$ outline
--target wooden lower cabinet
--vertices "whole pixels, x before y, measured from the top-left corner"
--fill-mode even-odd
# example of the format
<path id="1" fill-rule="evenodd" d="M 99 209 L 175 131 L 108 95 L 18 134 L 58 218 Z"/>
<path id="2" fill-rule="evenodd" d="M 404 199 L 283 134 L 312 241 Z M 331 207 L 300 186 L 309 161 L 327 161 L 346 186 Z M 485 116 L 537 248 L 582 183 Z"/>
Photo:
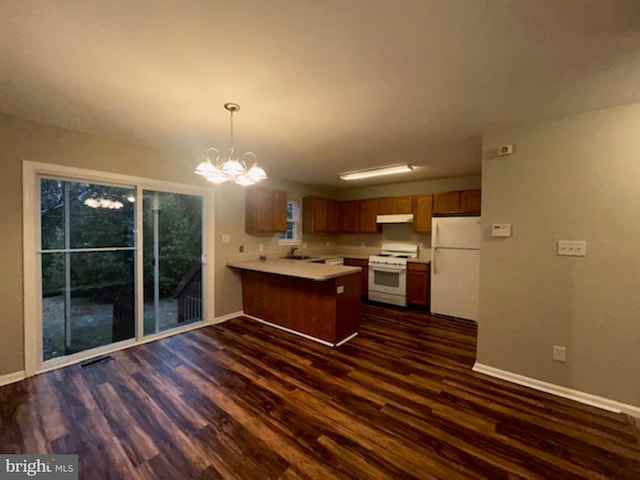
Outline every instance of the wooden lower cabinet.
<path id="1" fill-rule="evenodd" d="M 407 303 L 413 305 L 425 307 L 429 307 L 430 303 L 430 264 L 424 263 L 407 262 Z"/>
<path id="2" fill-rule="evenodd" d="M 362 269 L 360 280 L 360 286 L 361 296 L 368 296 L 368 259 L 354 258 L 344 258 L 344 265 L 361 267 Z"/>
<path id="3" fill-rule="evenodd" d="M 241 273 L 242 285 L 243 307 L 244 313 L 268 322 L 312 337 L 334 345 L 345 339 L 358 331 L 360 318 L 360 279 L 358 272 L 322 281 L 318 281 L 289 276 L 246 270 Z"/>

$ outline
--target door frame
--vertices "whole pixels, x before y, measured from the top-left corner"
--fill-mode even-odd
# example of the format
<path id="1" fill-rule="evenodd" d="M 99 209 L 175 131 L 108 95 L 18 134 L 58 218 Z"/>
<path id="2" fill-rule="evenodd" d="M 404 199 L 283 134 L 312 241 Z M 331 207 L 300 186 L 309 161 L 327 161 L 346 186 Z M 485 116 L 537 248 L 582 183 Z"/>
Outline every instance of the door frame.
<path id="1" fill-rule="evenodd" d="M 83 361 L 91 358 L 215 323 L 214 291 L 215 264 L 206 260 L 214 258 L 215 233 L 214 208 L 215 193 L 213 189 L 134 176 L 24 160 L 23 165 L 23 279 L 24 364 L 26 377 Z M 132 185 L 136 188 L 135 241 L 136 270 L 135 276 L 136 299 L 143 299 L 143 266 L 142 217 L 142 190 L 150 190 L 202 196 L 203 200 L 203 317 L 202 321 L 144 337 L 144 301 L 136 301 L 136 334 L 134 338 L 43 362 L 42 353 L 42 321 L 40 199 L 40 181 L 41 177 L 51 177 L 63 180 L 95 182 L 114 185 Z"/>

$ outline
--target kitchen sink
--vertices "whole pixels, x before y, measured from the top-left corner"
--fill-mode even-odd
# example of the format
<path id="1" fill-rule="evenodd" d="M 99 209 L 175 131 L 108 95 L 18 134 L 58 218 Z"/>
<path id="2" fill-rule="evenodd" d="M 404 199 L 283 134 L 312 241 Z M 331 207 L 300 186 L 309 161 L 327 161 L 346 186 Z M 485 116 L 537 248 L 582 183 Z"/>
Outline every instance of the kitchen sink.
<path id="1" fill-rule="evenodd" d="M 304 255 L 294 255 L 290 256 L 287 256 L 283 258 L 298 260 L 305 260 L 320 259 L 317 257 L 310 256 Z"/>

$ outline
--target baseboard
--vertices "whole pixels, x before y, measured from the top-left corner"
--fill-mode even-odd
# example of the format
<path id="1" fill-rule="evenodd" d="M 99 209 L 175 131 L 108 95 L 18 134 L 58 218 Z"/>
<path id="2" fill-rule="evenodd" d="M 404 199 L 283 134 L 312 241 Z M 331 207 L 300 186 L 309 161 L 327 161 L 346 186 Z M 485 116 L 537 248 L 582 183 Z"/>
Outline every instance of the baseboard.
<path id="1" fill-rule="evenodd" d="M 473 368 L 473 371 L 504 380 L 523 386 L 548 393 L 616 413 L 623 413 L 636 418 L 640 418 L 640 407 L 622 403 L 617 401 L 550 383 L 542 381 L 529 377 L 481 364 L 476 362 Z"/>
<path id="2" fill-rule="evenodd" d="M 26 378 L 25 372 L 23 371 L 17 371 L 19 372 L 15 372 L 8 374 L 7 374 L 0 376 L 0 386 L 2 386 L 17 382 L 22 380 Z"/>
<path id="3" fill-rule="evenodd" d="M 217 317 L 210 323 L 212 324 L 216 324 L 221 323 L 228 320 L 239 317 L 243 315 L 243 311 L 236 311 L 238 312 L 233 312 L 228 314 Z"/>

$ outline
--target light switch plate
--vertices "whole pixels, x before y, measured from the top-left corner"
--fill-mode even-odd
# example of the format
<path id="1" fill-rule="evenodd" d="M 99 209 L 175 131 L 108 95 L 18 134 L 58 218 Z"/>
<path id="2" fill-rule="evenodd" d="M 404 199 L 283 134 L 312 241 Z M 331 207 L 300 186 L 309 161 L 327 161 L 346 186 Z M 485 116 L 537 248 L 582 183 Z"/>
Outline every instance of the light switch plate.
<path id="1" fill-rule="evenodd" d="M 511 237 L 511 224 L 492 224 L 491 229 L 491 236 L 494 237 Z"/>
<path id="2" fill-rule="evenodd" d="M 586 256 L 586 241 L 566 240 L 559 240 L 557 246 L 557 255 L 562 256 L 579 256 L 583 257 Z"/>
<path id="3" fill-rule="evenodd" d="M 344 293 L 344 286 L 341 285 L 337 287 L 337 294 L 341 294 Z"/>
<path id="4" fill-rule="evenodd" d="M 230 243 L 230 235 L 228 234 L 223 234 L 222 237 L 222 243 Z"/>
<path id="5" fill-rule="evenodd" d="M 553 348 L 553 360 L 560 362 L 566 362 L 566 347 L 562 346 L 554 345 Z"/>

